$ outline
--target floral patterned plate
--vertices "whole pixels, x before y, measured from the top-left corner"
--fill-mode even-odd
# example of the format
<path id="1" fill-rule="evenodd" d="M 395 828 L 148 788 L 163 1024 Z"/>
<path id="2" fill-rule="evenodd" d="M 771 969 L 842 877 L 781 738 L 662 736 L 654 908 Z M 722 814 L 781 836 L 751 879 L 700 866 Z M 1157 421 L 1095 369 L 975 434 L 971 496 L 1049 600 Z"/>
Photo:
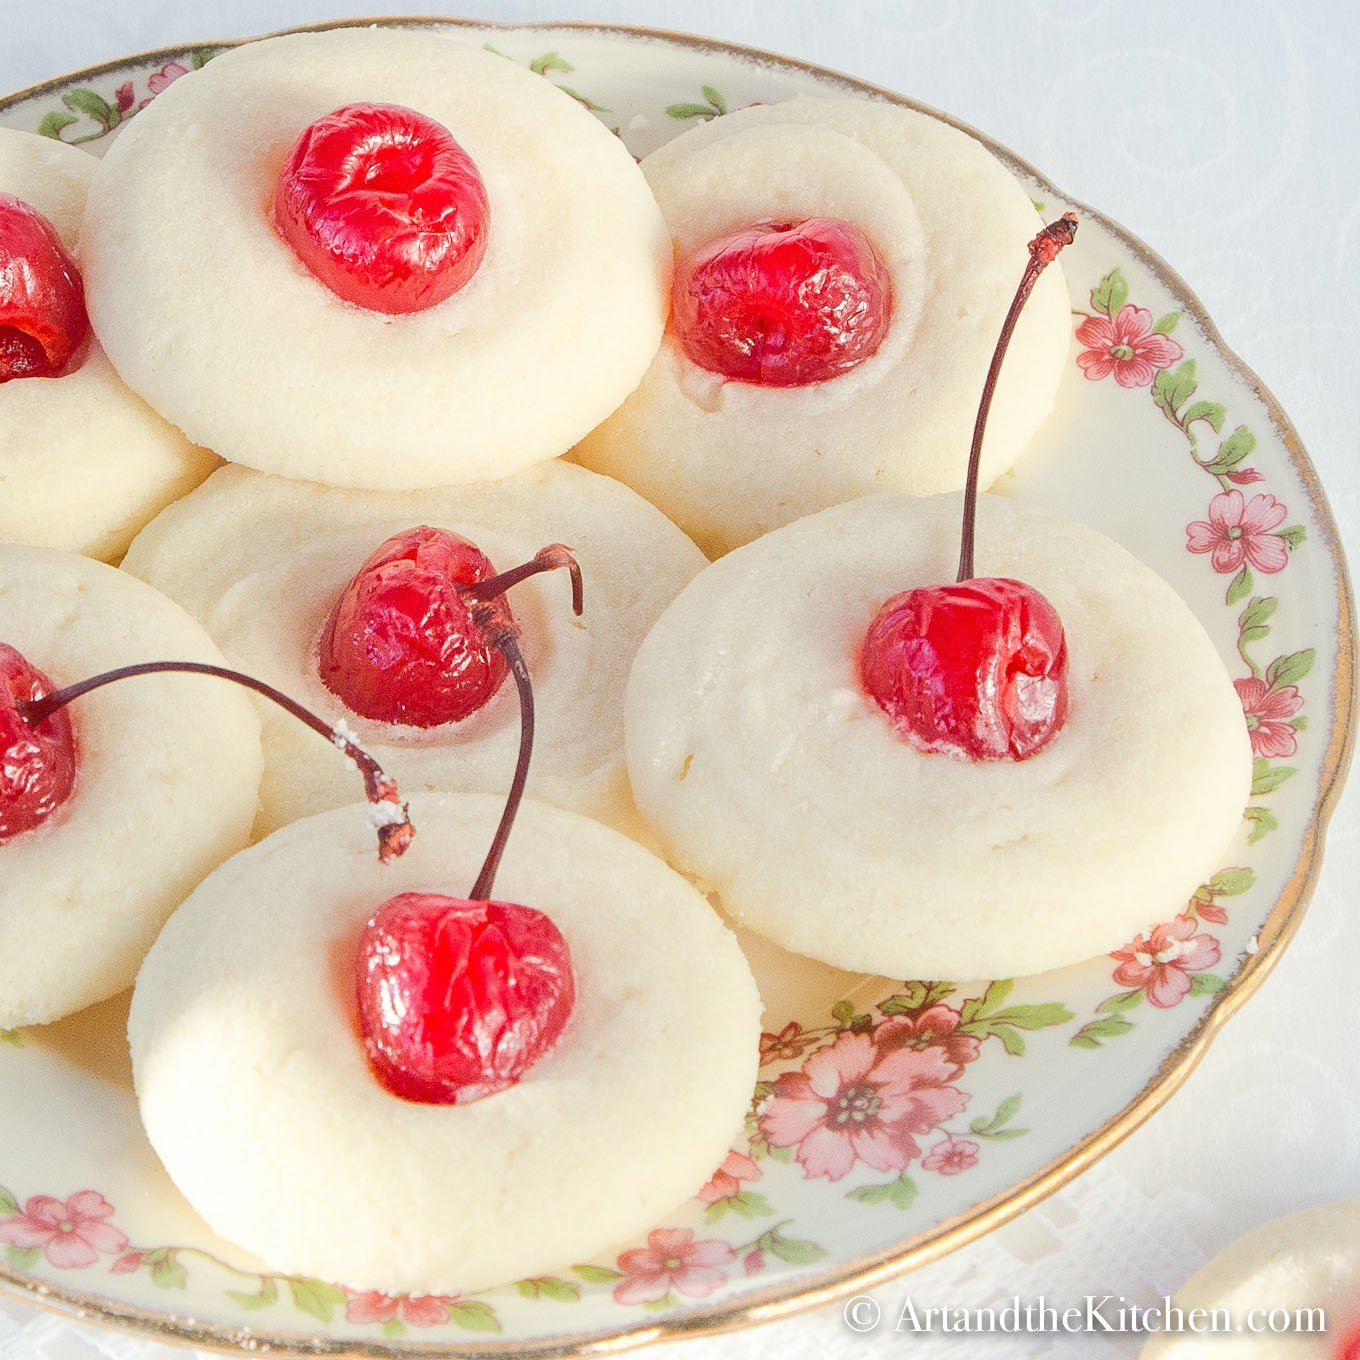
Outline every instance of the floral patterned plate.
<path id="1" fill-rule="evenodd" d="M 1177 911 L 1106 958 L 1025 981 L 891 983 L 795 969 L 774 1005 L 745 1136 L 697 1197 L 642 1238 L 594 1261 L 564 1262 L 559 1273 L 469 1295 L 392 1297 L 349 1283 L 277 1275 L 207 1232 L 162 1173 L 137 1123 L 117 1000 L 47 1029 L 0 1035 L 0 1282 L 68 1312 L 204 1345 L 365 1354 L 570 1352 L 743 1325 L 866 1287 L 983 1233 L 1075 1175 L 1153 1111 L 1184 1078 L 1226 1016 L 1256 988 L 1298 924 L 1318 866 L 1323 828 L 1350 754 L 1354 700 L 1353 609 L 1336 531 L 1311 467 L 1281 410 L 1221 341 L 1188 288 L 1143 246 L 991 143 L 1050 216 L 1075 205 L 1087 223 L 1064 263 L 1072 297 L 1073 350 L 1053 420 L 1002 493 L 1044 503 L 1097 525 L 1172 580 L 1206 625 L 1234 674 L 1255 756 L 1254 786 L 1240 835 L 1219 870 Z M 430 22 L 524 64 L 593 111 L 638 154 L 732 107 L 818 93 L 907 101 L 824 70 L 704 40 L 590 26 L 499 28 L 441 21 Z M 212 47 L 151 53 L 79 73 L 0 101 L 0 123 L 82 145 L 95 154 L 164 87 L 213 57 Z"/>

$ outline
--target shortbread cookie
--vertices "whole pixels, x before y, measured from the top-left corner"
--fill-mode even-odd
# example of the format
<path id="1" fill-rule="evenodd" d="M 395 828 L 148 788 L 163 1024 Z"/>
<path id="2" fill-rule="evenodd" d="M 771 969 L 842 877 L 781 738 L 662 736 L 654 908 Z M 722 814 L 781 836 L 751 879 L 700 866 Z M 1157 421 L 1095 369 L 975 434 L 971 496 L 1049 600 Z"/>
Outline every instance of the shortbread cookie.
<path id="1" fill-rule="evenodd" d="M 215 1230 L 263 1258 L 271 1267 L 383 1290 L 449 1293 L 557 1271 L 645 1230 L 706 1182 L 740 1128 L 756 1077 L 760 1002 L 741 951 L 701 896 L 678 875 L 625 837 L 580 817 L 526 802 L 497 879 L 496 898 L 546 912 L 568 942 L 576 979 L 576 1010 L 556 1046 L 511 1087 L 468 1104 L 429 1106 L 392 1095 L 369 1070 L 359 1033 L 352 972 L 362 925 L 383 901 L 403 891 L 467 894 L 501 813 L 501 798 L 456 796 L 413 798 L 414 846 L 391 866 L 378 864 L 363 808 L 338 809 L 294 824 L 229 862 L 189 899 L 166 928 L 138 978 L 129 1028 L 138 1098 L 148 1135 L 175 1183 Z"/>
<path id="2" fill-rule="evenodd" d="M 196 485 L 219 463 L 211 454 L 190 444 L 121 383 L 96 340 L 90 338 L 67 372 L 55 378 L 22 378 L 0 384 L 0 539 L 70 550 L 107 561 L 117 561 L 137 531 L 164 506 Z M 0 128 L 0 192 L 19 198 L 47 218 L 69 252 L 75 251 L 87 190 L 98 161 L 87 154 L 45 137 Z"/>
<path id="3" fill-rule="evenodd" d="M 173 597 L 200 621 L 235 665 L 282 688 L 332 720 L 343 717 L 403 789 L 504 790 L 514 767 L 520 727 L 514 685 L 507 682 L 486 707 L 461 722 L 421 729 L 360 719 L 318 677 L 317 643 L 332 606 L 362 563 L 390 535 L 422 524 L 451 530 L 476 543 L 501 571 L 516 566 L 547 544 L 561 541 L 576 550 L 584 580 L 585 612 L 579 620 L 571 614 L 569 584 L 560 572 L 517 585 L 507 598 L 522 629 L 521 643 L 534 680 L 539 733 L 528 785 L 533 796 L 630 830 L 636 828 L 623 755 L 622 696 L 631 659 L 653 621 L 705 564 L 700 552 L 654 508 L 616 481 L 555 461 L 501 481 L 452 489 L 402 493 L 361 493 L 270 477 L 240 468 L 225 468 L 150 525 L 130 550 L 124 566 Z M 267 754 L 259 831 L 272 830 L 296 817 L 353 801 L 352 777 L 305 729 L 272 708 L 261 708 Z"/>
<path id="4" fill-rule="evenodd" d="M 92 322 L 123 378 L 169 419 L 228 458 L 273 473 L 354 487 L 407 488 L 501 477 L 564 452 L 631 392 L 654 354 L 666 316 L 671 254 L 664 225 L 645 182 L 618 138 L 552 84 L 506 59 L 429 32 L 349 28 L 262 40 L 239 47 L 172 85 L 120 135 L 96 174 L 82 247 Z M 488 246 L 478 271 L 462 290 L 430 309 L 396 317 L 345 303 L 308 272 L 274 228 L 270 210 L 281 166 L 294 140 L 316 119 L 359 100 L 408 106 L 444 125 L 476 164 L 490 203 Z"/>
<path id="5" fill-rule="evenodd" d="M 210 870 L 248 843 L 261 769 L 259 724 L 243 692 L 219 680 L 181 675 L 137 677 L 82 697 L 70 707 L 77 754 L 76 782 L 67 801 L 37 826 L 0 843 L 0 1029 L 53 1020 L 127 988 L 165 918 Z M 59 687 L 116 667 L 151 660 L 223 661 L 201 628 L 178 606 L 140 581 L 87 558 L 46 549 L 0 544 L 0 637 Z"/>
<path id="6" fill-rule="evenodd" d="M 1360 1198 L 1304 1210 L 1266 1224 L 1230 1245 L 1190 1279 L 1171 1301 L 1185 1319 L 1195 1314 L 1197 1327 L 1151 1337 L 1141 1354 L 1141 1360 L 1349 1360 L 1360 1351 Z"/>
<path id="7" fill-rule="evenodd" d="M 674 237 L 678 267 L 708 243 L 756 222 L 828 217 L 856 224 L 877 249 L 891 277 L 892 320 L 876 354 L 830 381 L 776 388 L 722 379 L 688 359 L 672 327 L 639 388 L 619 411 L 583 441 L 574 455 L 587 466 L 623 479 L 663 509 L 712 556 L 808 514 L 858 496 L 894 489 L 924 495 L 962 487 L 979 388 L 1040 220 L 1022 186 L 979 142 L 938 119 L 891 104 L 821 98 L 748 108 L 694 127 L 641 162 Z M 1000 381 L 981 466 L 984 486 L 1004 472 L 1022 452 L 1050 409 L 1068 348 L 1069 302 L 1059 267 L 1038 282 Z"/>
<path id="8" fill-rule="evenodd" d="M 629 769 L 637 802 L 675 865 L 717 892 L 732 915 L 786 947 L 844 968 L 915 978 L 1007 977 L 1056 967 L 1118 947 L 1153 921 L 1171 918 L 1220 861 L 1241 817 L 1250 784 L 1250 751 L 1239 701 L 1208 636 L 1172 588 L 1115 543 L 1089 528 L 996 497 L 981 498 L 977 553 L 979 575 L 1015 577 L 1041 590 L 1056 608 L 1068 637 L 1070 709 L 1065 724 L 1045 748 L 1026 760 L 976 763 L 915 750 L 860 687 L 859 656 L 868 625 L 883 603 L 901 590 L 953 580 L 961 498 L 948 495 L 921 500 L 898 496 L 868 498 L 809 517 L 712 564 L 671 606 L 641 647 L 628 686 L 626 718 Z"/>

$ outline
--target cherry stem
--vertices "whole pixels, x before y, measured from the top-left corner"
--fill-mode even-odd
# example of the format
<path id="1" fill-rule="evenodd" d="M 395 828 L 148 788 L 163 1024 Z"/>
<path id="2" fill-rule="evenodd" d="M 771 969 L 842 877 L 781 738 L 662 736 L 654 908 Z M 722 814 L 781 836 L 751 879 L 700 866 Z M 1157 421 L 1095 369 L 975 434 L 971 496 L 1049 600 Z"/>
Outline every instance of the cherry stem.
<path id="1" fill-rule="evenodd" d="M 957 581 L 962 582 L 974 576 L 974 550 L 981 454 L 984 433 L 1001 366 L 1021 311 L 1041 273 L 1075 237 L 1079 221 L 1074 213 L 1068 212 L 1052 223 L 1045 226 L 1028 245 L 1030 258 L 1003 323 L 984 384 L 974 428 L 966 479 L 962 531 Z"/>
<path id="2" fill-rule="evenodd" d="M 415 834 L 404 805 L 401 801 L 395 782 L 385 774 L 377 762 L 344 731 L 334 727 L 279 690 L 258 679 L 224 667 L 199 662 L 159 661 L 130 665 L 105 672 L 47 694 L 36 700 L 17 700 L 16 707 L 20 716 L 29 726 L 36 727 L 76 699 L 118 681 L 139 676 L 161 673 L 197 674 L 228 680 L 254 691 L 290 713 L 336 746 L 360 770 L 368 800 L 384 811 L 378 824 L 379 858 L 384 864 L 404 853 Z"/>
<path id="3" fill-rule="evenodd" d="M 459 587 L 459 593 L 465 597 L 484 602 L 494 599 L 522 581 L 540 573 L 563 568 L 567 569 L 571 575 L 573 613 L 579 617 L 583 611 L 583 584 L 581 570 L 573 554 L 573 550 L 561 544 L 551 544 L 541 550 L 528 562 L 482 581 Z"/>
<path id="4" fill-rule="evenodd" d="M 513 628 L 499 627 L 489 635 L 489 641 L 501 651 L 515 680 L 520 700 L 521 734 L 517 763 L 503 813 L 490 848 L 471 892 L 469 901 L 489 902 L 495 877 L 524 794 L 532 755 L 535 723 L 534 702 L 530 675 Z"/>

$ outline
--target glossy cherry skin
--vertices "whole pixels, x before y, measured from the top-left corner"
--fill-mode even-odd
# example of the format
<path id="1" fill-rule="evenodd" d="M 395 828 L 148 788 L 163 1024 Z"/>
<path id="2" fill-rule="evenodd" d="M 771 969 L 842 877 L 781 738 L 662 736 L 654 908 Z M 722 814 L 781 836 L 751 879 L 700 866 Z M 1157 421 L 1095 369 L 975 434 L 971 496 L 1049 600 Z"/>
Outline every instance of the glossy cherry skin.
<path id="1" fill-rule="evenodd" d="M 1360 1325 L 1357 1325 L 1342 1337 L 1334 1354 L 1333 1360 L 1360 1360 Z"/>
<path id="2" fill-rule="evenodd" d="M 81 275 L 51 224 L 32 206 L 12 195 L 0 193 L 0 383 L 19 378 L 61 376 L 89 332 Z"/>
<path id="3" fill-rule="evenodd" d="M 1003 578 L 972 578 L 959 583 L 908 590 L 884 603 L 869 629 L 860 657 L 861 683 L 906 740 L 922 751 L 943 753 L 968 761 L 1022 760 L 1039 752 L 1064 724 L 1068 709 L 1068 653 L 1061 620 L 1043 594 L 1019 581 Z"/>
<path id="4" fill-rule="evenodd" d="M 38 699 L 58 688 L 9 644 L 0 643 L 0 843 L 38 827 L 69 798 L 76 780 L 77 752 L 68 711 L 63 709 L 36 726 L 30 726 L 18 712 L 16 701 Z"/>
<path id="5" fill-rule="evenodd" d="M 829 380 L 861 363 L 877 351 L 891 322 L 892 292 L 889 271 L 867 236 L 852 223 L 830 218 L 814 218 L 792 223 L 762 222 L 708 244 L 677 270 L 673 292 L 673 325 L 685 353 L 697 365 L 730 379 L 770 386 L 798 386 Z"/>
<path id="6" fill-rule="evenodd" d="M 276 228 L 309 271 L 338 297 L 367 309 L 395 315 L 420 311 L 440 303 L 467 284 L 482 261 L 488 242 L 489 206 L 484 185 L 475 164 L 446 128 L 416 111 L 396 105 L 361 103 L 342 107 L 306 127 L 287 155 L 275 193 L 273 209 Z"/>
<path id="7" fill-rule="evenodd" d="M 319 649 L 319 677 L 353 712 L 373 720 L 424 727 L 464 720 L 490 700 L 507 676 L 506 660 L 478 625 L 458 589 L 496 575 L 490 560 L 472 543 L 449 531 L 421 526 L 388 538 L 364 563 L 338 599 L 322 631 Z M 480 607 L 485 618 L 514 626 L 509 607 L 502 597 Z"/>
<path id="8" fill-rule="evenodd" d="M 394 897 L 378 908 L 363 930 L 356 966 L 357 997 L 364 1044 L 373 1070 L 393 1094 L 424 1103 L 466 1103 L 512 1085 L 554 1047 L 570 1018 L 575 1004 L 575 983 L 568 946 L 555 925 L 540 911 L 510 903 L 469 901 L 436 894 L 408 892 Z"/>

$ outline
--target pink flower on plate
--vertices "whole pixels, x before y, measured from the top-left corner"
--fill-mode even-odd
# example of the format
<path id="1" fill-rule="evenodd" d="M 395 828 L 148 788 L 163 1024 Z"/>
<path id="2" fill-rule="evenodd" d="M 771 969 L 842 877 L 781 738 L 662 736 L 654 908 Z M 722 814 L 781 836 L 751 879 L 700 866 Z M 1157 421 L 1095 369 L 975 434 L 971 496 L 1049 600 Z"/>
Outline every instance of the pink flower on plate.
<path id="1" fill-rule="evenodd" d="M 726 1267 L 736 1262 L 735 1252 L 727 1242 L 717 1239 L 694 1240 L 693 1230 L 686 1228 L 660 1228 L 649 1233 L 646 1247 L 628 1250 L 618 1255 L 617 1264 L 624 1277 L 614 1288 L 613 1297 L 619 1304 L 632 1305 L 659 1301 L 673 1290 L 690 1297 L 706 1297 L 726 1281 Z"/>
<path id="2" fill-rule="evenodd" d="M 412 1326 L 423 1327 L 439 1325 L 448 1322 L 451 1307 L 457 1300 L 452 1296 L 424 1295 L 390 1295 L 377 1291 L 347 1291 L 346 1320 L 358 1324 L 372 1323 L 385 1324 L 399 1318 Z"/>
<path id="3" fill-rule="evenodd" d="M 774 1092 L 760 1116 L 761 1132 L 773 1146 L 792 1146 L 807 1176 L 839 1180 L 860 1160 L 880 1171 L 901 1171 L 922 1153 L 916 1135 L 926 1135 L 964 1108 L 970 1097 L 950 1084 L 959 1071 L 941 1049 L 880 1048 L 867 1034 L 844 1033 L 831 1045 L 811 1055 L 799 1071 L 783 1073 L 774 1083 Z"/>
<path id="4" fill-rule="evenodd" d="M 944 1004 L 935 1004 L 915 1014 L 894 1016 L 883 1022 L 875 1032 L 875 1042 L 885 1051 L 893 1047 L 940 1048 L 948 1060 L 960 1068 L 976 1059 L 980 1050 L 980 1042 L 976 1037 L 958 1032 L 962 1013 Z"/>
<path id="5" fill-rule="evenodd" d="M 946 1137 L 943 1141 L 935 1145 L 922 1162 L 923 1169 L 946 1175 L 956 1175 L 977 1165 L 980 1146 L 975 1140 Z"/>
<path id="6" fill-rule="evenodd" d="M 759 1180 L 762 1175 L 761 1169 L 753 1159 L 732 1149 L 720 1167 L 698 1193 L 698 1197 L 703 1204 L 710 1205 L 720 1200 L 736 1197 L 742 1190 L 741 1182 Z"/>
<path id="7" fill-rule="evenodd" d="M 185 75 L 189 74 L 189 68 L 178 62 L 171 61 L 162 66 L 158 71 L 152 73 L 147 79 L 147 87 L 153 96 L 161 93 L 176 80 Z"/>
<path id="8" fill-rule="evenodd" d="M 172 61 L 167 63 L 147 78 L 147 86 L 150 93 L 148 97 L 140 101 L 138 105 L 139 110 L 146 108 L 152 100 L 176 80 L 189 73 L 189 69 L 179 62 Z"/>
<path id="9" fill-rule="evenodd" d="M 65 1269 L 85 1268 L 95 1263 L 100 1253 L 119 1254 L 128 1244 L 128 1237 L 108 1220 L 115 1208 L 94 1190 L 83 1190 L 65 1201 L 45 1195 L 29 1198 L 22 1213 L 0 1219 L 0 1242 L 21 1249 L 41 1248 L 48 1262 L 55 1267 Z"/>
<path id="10" fill-rule="evenodd" d="M 1248 503 L 1240 491 L 1234 489 L 1214 495 L 1209 504 L 1207 521 L 1193 522 L 1187 526 L 1187 549 L 1198 554 L 1210 553 L 1212 569 L 1223 574 L 1236 573 L 1246 562 L 1267 575 L 1281 571 L 1288 561 L 1288 549 L 1285 539 L 1273 532 L 1287 516 L 1287 507 L 1270 494 L 1257 494 Z"/>
<path id="11" fill-rule="evenodd" d="M 1113 374 L 1117 383 L 1123 387 L 1150 386 L 1157 371 L 1168 367 L 1183 357 L 1183 349 L 1176 341 L 1154 331 L 1151 311 L 1126 303 L 1113 318 L 1102 315 L 1087 316 L 1077 328 L 1076 339 L 1085 348 L 1076 361 L 1088 380 L 1096 381 Z"/>
<path id="12" fill-rule="evenodd" d="M 1275 758 L 1293 756 L 1297 750 L 1297 730 L 1287 721 L 1303 706 L 1303 699 L 1295 685 L 1269 687 L 1263 679 L 1251 677 L 1233 681 L 1244 710 L 1253 753 L 1257 757 Z"/>
<path id="13" fill-rule="evenodd" d="M 1143 989 L 1153 1007 L 1169 1008 L 1179 1003 L 1189 992 L 1192 984 L 1191 974 L 1211 967 L 1220 960 L 1220 946 L 1215 938 L 1207 934 L 1195 934 L 1197 920 L 1181 913 L 1171 922 L 1155 927 L 1150 935 L 1142 935 L 1110 956 L 1120 962 L 1112 977 L 1120 986 Z"/>
<path id="14" fill-rule="evenodd" d="M 126 113 L 132 106 L 135 101 L 134 96 L 134 86 L 130 80 L 119 85 L 115 92 L 115 106 L 119 113 Z"/>

